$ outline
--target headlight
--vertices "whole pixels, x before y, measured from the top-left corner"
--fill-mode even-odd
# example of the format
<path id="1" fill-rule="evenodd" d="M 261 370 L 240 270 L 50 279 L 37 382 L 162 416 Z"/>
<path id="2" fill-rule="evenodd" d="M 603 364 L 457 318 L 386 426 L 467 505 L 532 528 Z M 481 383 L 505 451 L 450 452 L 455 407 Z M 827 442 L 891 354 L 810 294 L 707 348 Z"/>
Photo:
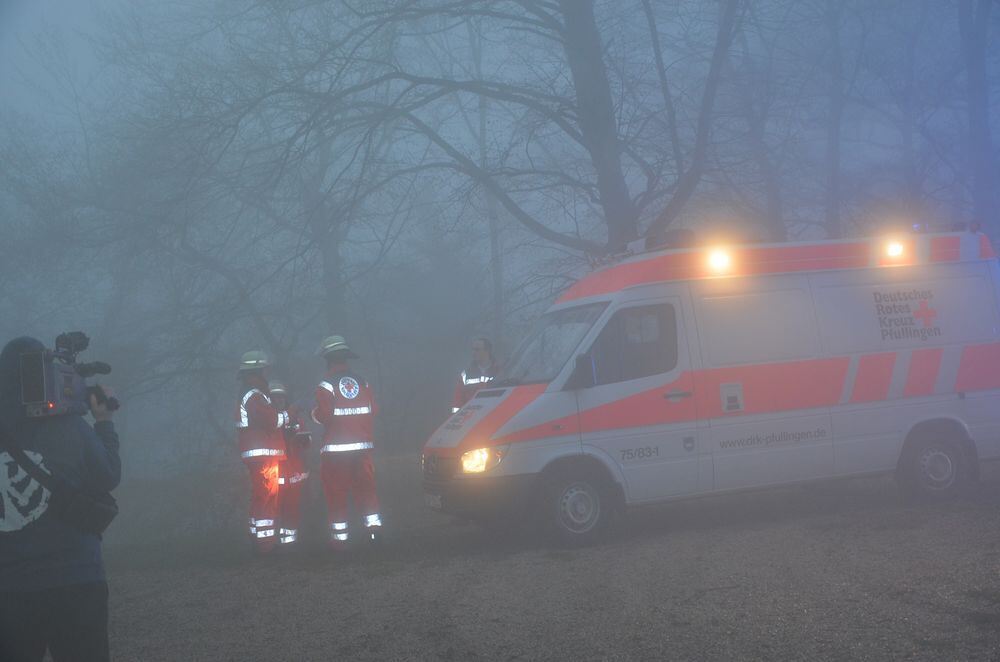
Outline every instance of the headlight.
<path id="1" fill-rule="evenodd" d="M 481 448 L 468 451 L 461 456 L 461 460 L 463 473 L 482 473 L 496 466 L 502 459 L 506 453 L 507 446 L 501 447 Z"/>

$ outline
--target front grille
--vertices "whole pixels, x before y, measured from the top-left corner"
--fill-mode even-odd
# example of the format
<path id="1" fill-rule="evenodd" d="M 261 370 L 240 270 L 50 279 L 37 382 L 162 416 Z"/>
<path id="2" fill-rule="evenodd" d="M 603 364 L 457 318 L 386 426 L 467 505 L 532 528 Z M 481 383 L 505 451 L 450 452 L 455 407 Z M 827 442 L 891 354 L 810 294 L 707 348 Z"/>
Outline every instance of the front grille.
<path id="1" fill-rule="evenodd" d="M 443 481 L 451 479 L 456 473 L 458 469 L 458 458 L 452 458 L 442 457 L 435 455 L 425 455 L 423 459 L 423 475 L 426 480 L 437 481 Z"/>

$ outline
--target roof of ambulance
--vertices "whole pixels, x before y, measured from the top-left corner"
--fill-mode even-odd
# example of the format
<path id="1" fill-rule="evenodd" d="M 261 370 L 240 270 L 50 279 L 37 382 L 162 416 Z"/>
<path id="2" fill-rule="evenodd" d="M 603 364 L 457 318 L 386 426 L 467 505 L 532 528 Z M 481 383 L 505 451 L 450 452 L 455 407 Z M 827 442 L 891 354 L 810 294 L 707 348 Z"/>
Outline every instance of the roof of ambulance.
<path id="1" fill-rule="evenodd" d="M 623 254 L 579 279 L 560 295 L 552 307 L 558 308 L 596 298 L 607 298 L 623 290 L 650 284 L 719 278 L 869 268 L 884 266 L 910 266 L 928 263 L 967 261 L 996 257 L 987 237 L 979 232 L 956 232 L 909 234 L 841 240 L 785 243 L 700 246 Z M 713 269 L 709 263 L 710 256 L 717 251 L 723 251 L 731 263 L 728 269 Z M 897 243 L 901 249 L 900 255 L 890 258 L 882 253 L 887 243 Z"/>

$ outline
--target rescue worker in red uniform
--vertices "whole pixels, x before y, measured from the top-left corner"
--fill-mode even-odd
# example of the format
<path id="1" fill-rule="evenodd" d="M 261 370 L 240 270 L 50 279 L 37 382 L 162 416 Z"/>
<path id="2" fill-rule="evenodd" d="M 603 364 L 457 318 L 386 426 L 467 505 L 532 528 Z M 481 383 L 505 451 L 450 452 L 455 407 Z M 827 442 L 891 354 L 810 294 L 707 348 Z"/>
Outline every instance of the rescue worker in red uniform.
<path id="1" fill-rule="evenodd" d="M 344 549 L 350 537 L 348 498 L 352 496 L 357 513 L 363 518 L 366 538 L 372 542 L 378 542 L 382 524 L 374 477 L 373 454 L 373 423 L 377 410 L 373 391 L 367 382 L 349 368 L 347 361 L 357 357 L 341 336 L 336 335 L 325 338 L 319 352 L 327 361 L 326 378 L 317 386 L 316 397 L 317 405 L 313 412 L 313 419 L 324 428 L 321 450 L 321 474 L 327 505 L 331 549 Z"/>
<path id="2" fill-rule="evenodd" d="M 281 382 L 272 379 L 269 383 L 269 390 L 272 403 L 277 409 L 288 411 L 289 421 L 283 432 L 286 454 L 284 460 L 280 462 L 279 486 L 278 544 L 284 546 L 296 543 L 301 517 L 300 507 L 302 490 L 309 473 L 306 469 L 305 454 L 311 440 L 309 432 L 303 424 L 298 407 L 288 405 L 287 387 Z"/>
<path id="3" fill-rule="evenodd" d="M 451 412 L 455 413 L 469 401 L 479 389 L 495 379 L 498 373 L 498 366 L 493 355 L 491 342 L 486 338 L 478 338 L 473 341 L 471 361 L 468 367 L 461 372 L 455 388 Z"/>
<path id="4" fill-rule="evenodd" d="M 236 412 L 236 420 L 241 456 L 250 474 L 251 488 L 249 532 L 256 551 L 263 552 L 272 551 L 277 541 L 276 519 L 279 513 L 278 494 L 279 464 L 285 455 L 284 427 L 289 423 L 288 412 L 274 407 L 268 392 L 267 372 L 270 362 L 264 352 L 255 350 L 243 354 L 239 369 L 239 376 L 241 383 L 241 393 Z"/>

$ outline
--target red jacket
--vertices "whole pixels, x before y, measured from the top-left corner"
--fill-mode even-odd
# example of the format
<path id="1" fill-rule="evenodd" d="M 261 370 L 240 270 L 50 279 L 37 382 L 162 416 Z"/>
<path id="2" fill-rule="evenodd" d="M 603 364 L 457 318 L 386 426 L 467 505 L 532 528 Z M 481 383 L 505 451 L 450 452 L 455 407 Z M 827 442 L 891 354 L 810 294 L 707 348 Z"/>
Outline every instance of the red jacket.
<path id="1" fill-rule="evenodd" d="M 267 392 L 267 383 L 261 379 L 251 378 L 245 381 L 245 391 L 237 405 L 235 418 L 238 431 L 241 454 L 245 459 L 260 457 L 284 456 L 286 448 L 284 438 L 283 429 L 289 420 L 288 411 L 279 411 L 272 404 Z"/>
<path id="2" fill-rule="evenodd" d="M 365 380 L 351 371 L 346 364 L 335 364 L 329 370 L 324 381 L 319 384 L 316 393 L 317 406 L 313 411 L 313 419 L 324 427 L 324 434 L 321 452 L 333 452 L 369 449 L 373 447 L 373 428 L 374 418 L 377 411 L 373 390 Z"/>
<path id="3" fill-rule="evenodd" d="M 305 453 L 305 449 L 308 447 L 310 438 L 309 432 L 302 419 L 301 411 L 294 405 L 288 407 L 289 419 L 289 424 L 284 430 L 284 437 L 286 445 L 286 454 L 289 460 L 297 459 L 301 460 Z"/>
<path id="4" fill-rule="evenodd" d="M 471 365 L 461 372 L 453 394 L 452 413 L 456 412 L 468 402 L 475 394 L 479 390 L 495 379 L 498 372 L 498 367 L 495 362 L 485 369 L 481 369 L 475 365 Z"/>

